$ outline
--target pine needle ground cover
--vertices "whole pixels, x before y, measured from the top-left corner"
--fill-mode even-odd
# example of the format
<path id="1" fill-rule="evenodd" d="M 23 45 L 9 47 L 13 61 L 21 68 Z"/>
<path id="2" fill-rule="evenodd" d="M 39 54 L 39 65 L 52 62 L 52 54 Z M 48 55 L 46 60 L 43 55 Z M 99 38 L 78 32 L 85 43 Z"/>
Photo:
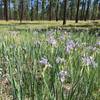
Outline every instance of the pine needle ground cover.
<path id="1" fill-rule="evenodd" d="M 100 73 L 100 38 L 97 34 L 95 35 L 88 34 L 88 31 L 80 32 L 70 32 L 58 30 L 48 30 L 44 32 L 40 31 L 26 31 L 22 30 L 20 31 L 14 30 L 10 25 L 10 28 L 6 26 L 7 27 L 2 27 L 0 31 L 0 100 L 54 100 L 100 100 L 100 77 L 99 79 Z"/>

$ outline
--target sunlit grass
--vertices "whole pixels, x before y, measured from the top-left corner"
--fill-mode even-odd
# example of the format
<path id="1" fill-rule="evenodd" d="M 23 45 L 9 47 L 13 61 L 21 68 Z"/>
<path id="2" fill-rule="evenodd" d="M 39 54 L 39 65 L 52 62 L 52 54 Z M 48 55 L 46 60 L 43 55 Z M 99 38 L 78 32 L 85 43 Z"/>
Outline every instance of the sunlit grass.
<path id="1" fill-rule="evenodd" d="M 31 21 L 33 22 L 29 21 L 23 21 L 20 25 L 20 22 L 18 21 L 7 21 L 9 22 L 4 21 L 0 21 L 0 26 L 2 27 L 3 26 L 7 27 L 5 26 L 11 27 L 12 26 L 18 28 L 18 29 L 23 28 L 30 28 L 39 29 L 43 28 L 43 29 L 51 27 L 62 27 L 63 25 L 61 24 L 64 22 L 60 21 L 56 22 L 57 21 Z M 66 21 L 66 25 L 63 26 L 65 27 L 84 27 L 82 28 L 87 27 L 100 27 L 100 21 L 98 20 L 92 21 L 94 20 L 90 21 L 91 20 L 87 21 L 80 21 L 77 23 L 74 22 L 76 21 L 68 21 L 70 20 Z"/>
<path id="2" fill-rule="evenodd" d="M 99 74 L 100 68 L 100 37 L 97 36 L 92 34 L 93 35 L 89 34 L 88 35 L 89 31 L 73 32 L 69 32 L 61 30 L 53 30 L 49 31 L 47 30 L 44 32 L 40 30 L 36 31 L 31 29 L 36 28 L 45 27 L 48 25 L 52 26 L 61 25 L 62 21 L 57 23 L 53 21 L 49 22 L 47 21 L 43 22 L 39 21 L 29 22 L 23 22 L 26 24 L 19 24 L 19 22 L 12 21 L 10 22 L 1 21 L 2 24 L 0 25 L 1 29 L 0 32 L 0 72 L 1 70 L 0 77 L 0 99 L 2 100 L 3 96 L 9 100 L 9 96 L 15 100 L 49 100 L 99 100 L 100 98 L 100 78 L 99 80 L 100 72 Z M 31 27 L 30 31 L 24 30 L 18 30 L 21 29 L 29 29 L 27 28 Z M 71 25 L 75 24 L 72 20 Z M 77 25 L 82 23 L 80 21 Z M 29 24 L 32 23 L 31 25 Z"/>

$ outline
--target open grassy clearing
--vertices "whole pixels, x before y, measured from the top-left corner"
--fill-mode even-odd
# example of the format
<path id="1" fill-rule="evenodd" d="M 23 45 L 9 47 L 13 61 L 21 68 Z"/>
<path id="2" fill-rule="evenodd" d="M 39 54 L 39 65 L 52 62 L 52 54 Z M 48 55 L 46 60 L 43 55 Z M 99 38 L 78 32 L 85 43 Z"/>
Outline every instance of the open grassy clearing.
<path id="1" fill-rule="evenodd" d="M 40 29 L 44 29 L 52 27 L 66 27 L 66 28 L 70 27 L 68 28 L 73 27 L 85 28 L 89 27 L 92 28 L 90 27 L 95 27 L 99 28 L 100 26 L 100 21 L 98 20 L 93 21 L 95 20 L 91 21 L 80 21 L 77 23 L 74 22 L 76 21 L 67 21 L 67 24 L 63 26 L 62 23 L 62 21 L 57 21 L 59 22 L 53 21 L 23 21 L 20 25 L 20 22 L 18 21 L 10 21 L 6 22 L 4 21 L 0 21 L 0 27 L 7 27 L 7 25 L 10 29 L 10 27 L 14 27 L 18 29 L 22 28 L 20 29 L 27 28 L 31 28 L 38 29 L 36 28 Z"/>
<path id="2" fill-rule="evenodd" d="M 66 25 L 62 25 L 62 21 L 57 21 L 59 22 L 53 21 L 32 21 L 34 22 L 30 21 L 24 21 L 21 23 L 18 21 L 7 21 L 9 22 L 4 21 L 0 21 L 0 32 L 8 33 L 8 31 L 14 31 L 21 32 L 19 31 L 23 32 L 21 31 L 26 32 L 30 32 L 28 33 L 35 31 L 48 31 L 53 29 L 54 30 L 60 30 L 64 31 L 65 30 L 74 32 L 77 31 L 81 31 L 79 32 L 84 31 L 89 31 L 89 33 L 94 33 L 92 34 L 97 33 L 99 33 L 100 35 L 100 21 L 98 20 L 94 20 L 96 21 L 85 21 L 87 22 L 83 21 L 79 21 L 79 23 L 75 23 L 75 21 L 67 21 L 67 24 Z"/>
<path id="3" fill-rule="evenodd" d="M 12 98 L 15 100 L 50 100 L 99 100 L 100 98 L 100 77 L 99 79 L 100 73 L 100 37 L 96 36 L 97 35 L 87 34 L 90 32 L 86 31 L 74 32 L 69 32 L 62 30 L 56 30 L 36 31 L 32 29 L 36 29 L 43 27 L 42 28 L 50 25 L 50 27 L 63 24 L 61 23 L 63 22 L 58 22 L 59 24 L 53 21 L 54 22 L 33 22 L 30 24 L 31 22 L 23 22 L 26 24 L 20 24 L 17 22 L 11 21 L 13 22 L 8 22 L 0 21 L 2 22 L 0 26 L 0 100 L 5 100 L 6 97 L 7 99 L 8 100 L 12 100 Z M 28 30 L 30 27 L 30 31 L 27 31 L 26 31 L 22 29 L 26 29 Z M 73 26 L 74 22 L 72 22 Z M 46 24 L 41 24 L 44 23 Z"/>

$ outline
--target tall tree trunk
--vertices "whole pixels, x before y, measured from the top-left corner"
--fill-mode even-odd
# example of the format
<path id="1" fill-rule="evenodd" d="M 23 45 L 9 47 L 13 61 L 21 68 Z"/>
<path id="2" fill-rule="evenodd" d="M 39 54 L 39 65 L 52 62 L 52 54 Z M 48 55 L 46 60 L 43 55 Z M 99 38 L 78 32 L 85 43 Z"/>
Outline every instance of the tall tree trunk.
<path id="1" fill-rule="evenodd" d="M 45 0 L 42 0 L 42 20 L 44 20 L 44 16 L 45 4 Z"/>
<path id="2" fill-rule="evenodd" d="M 84 20 L 85 10 L 86 4 L 86 0 L 83 0 L 81 12 L 81 19 Z"/>
<path id="3" fill-rule="evenodd" d="M 97 18 L 98 9 L 98 5 L 100 2 L 99 3 L 100 0 L 94 0 L 93 5 L 92 15 L 91 18 L 92 20 L 96 20 Z"/>
<path id="4" fill-rule="evenodd" d="M 0 15 L 1 13 L 0 19 L 3 19 L 3 13 L 2 9 L 3 3 L 2 5 L 2 0 L 0 2 L 0 11 L 1 9 Z"/>
<path id="5" fill-rule="evenodd" d="M 33 21 L 33 7 L 32 0 L 31 1 L 31 14 L 30 12 L 31 16 L 29 17 L 31 17 L 31 21 Z"/>
<path id="6" fill-rule="evenodd" d="M 70 20 L 74 19 L 73 18 L 73 14 L 71 13 L 73 13 L 73 9 L 71 5 L 70 14 Z"/>
<path id="7" fill-rule="evenodd" d="M 89 9 L 91 1 L 92 0 L 88 0 L 87 3 L 87 7 L 85 17 L 84 21 L 85 20 L 86 21 L 88 19 L 89 15 Z"/>
<path id="8" fill-rule="evenodd" d="M 99 14 L 98 15 L 98 19 L 100 19 L 100 2 L 98 5 Z"/>
<path id="9" fill-rule="evenodd" d="M 28 1 L 26 2 L 24 2 L 24 18 L 25 20 L 29 20 L 29 8 Z"/>
<path id="10" fill-rule="evenodd" d="M 23 12 L 24 8 L 22 7 L 24 7 L 23 0 L 21 0 L 19 3 L 19 14 L 20 24 L 22 22 L 23 18 Z"/>
<path id="11" fill-rule="evenodd" d="M 36 18 L 38 21 L 38 10 L 39 6 L 38 8 L 38 2 L 40 1 L 37 0 L 36 5 Z"/>
<path id="12" fill-rule="evenodd" d="M 13 16 L 15 21 L 16 19 L 16 7 L 15 2 L 13 7 L 14 11 L 13 13 L 14 15 Z"/>
<path id="13" fill-rule="evenodd" d="M 77 0 L 77 9 L 76 14 L 76 18 L 75 22 L 78 23 L 78 20 L 79 12 L 80 0 Z"/>
<path id="14" fill-rule="evenodd" d="M 49 21 L 51 21 L 52 17 L 52 2 L 53 1 L 49 0 Z"/>
<path id="15" fill-rule="evenodd" d="M 83 16 L 82 20 L 84 20 L 85 14 L 85 12 L 86 8 L 85 10 L 86 6 L 86 0 L 85 0 L 83 10 Z"/>
<path id="16" fill-rule="evenodd" d="M 59 17 L 59 0 L 57 0 L 56 9 L 56 21 L 58 21 Z"/>
<path id="17" fill-rule="evenodd" d="M 66 23 L 66 10 L 67 4 L 67 0 L 64 0 L 63 3 L 64 3 L 64 7 L 63 18 L 63 25 L 67 24 Z"/>
<path id="18" fill-rule="evenodd" d="M 9 19 L 11 19 L 11 0 L 9 0 Z"/>
<path id="19" fill-rule="evenodd" d="M 7 22 L 8 20 L 8 4 L 7 0 L 4 0 L 4 17 Z"/>
<path id="20" fill-rule="evenodd" d="M 92 15 L 91 16 L 91 20 L 95 20 L 95 13 L 94 15 L 95 10 L 95 6 L 93 5 Z"/>

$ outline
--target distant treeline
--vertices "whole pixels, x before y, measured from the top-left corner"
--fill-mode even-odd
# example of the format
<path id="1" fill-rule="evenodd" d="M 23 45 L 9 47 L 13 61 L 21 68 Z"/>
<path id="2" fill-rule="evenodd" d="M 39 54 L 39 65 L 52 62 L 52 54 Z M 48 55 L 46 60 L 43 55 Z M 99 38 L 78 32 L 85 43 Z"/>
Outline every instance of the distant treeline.
<path id="1" fill-rule="evenodd" d="M 48 21 L 54 20 L 58 21 L 59 20 L 63 20 L 63 24 L 66 24 L 66 20 L 76 20 L 74 21 L 78 22 L 78 20 L 96 20 L 100 19 L 100 0 L 0 0 L 0 20 L 4 20 L 5 19 L 6 21 L 11 20 L 20 20 L 21 23 L 23 19 L 24 20 L 32 20 L 30 21 L 37 20 L 50 20 Z"/>

